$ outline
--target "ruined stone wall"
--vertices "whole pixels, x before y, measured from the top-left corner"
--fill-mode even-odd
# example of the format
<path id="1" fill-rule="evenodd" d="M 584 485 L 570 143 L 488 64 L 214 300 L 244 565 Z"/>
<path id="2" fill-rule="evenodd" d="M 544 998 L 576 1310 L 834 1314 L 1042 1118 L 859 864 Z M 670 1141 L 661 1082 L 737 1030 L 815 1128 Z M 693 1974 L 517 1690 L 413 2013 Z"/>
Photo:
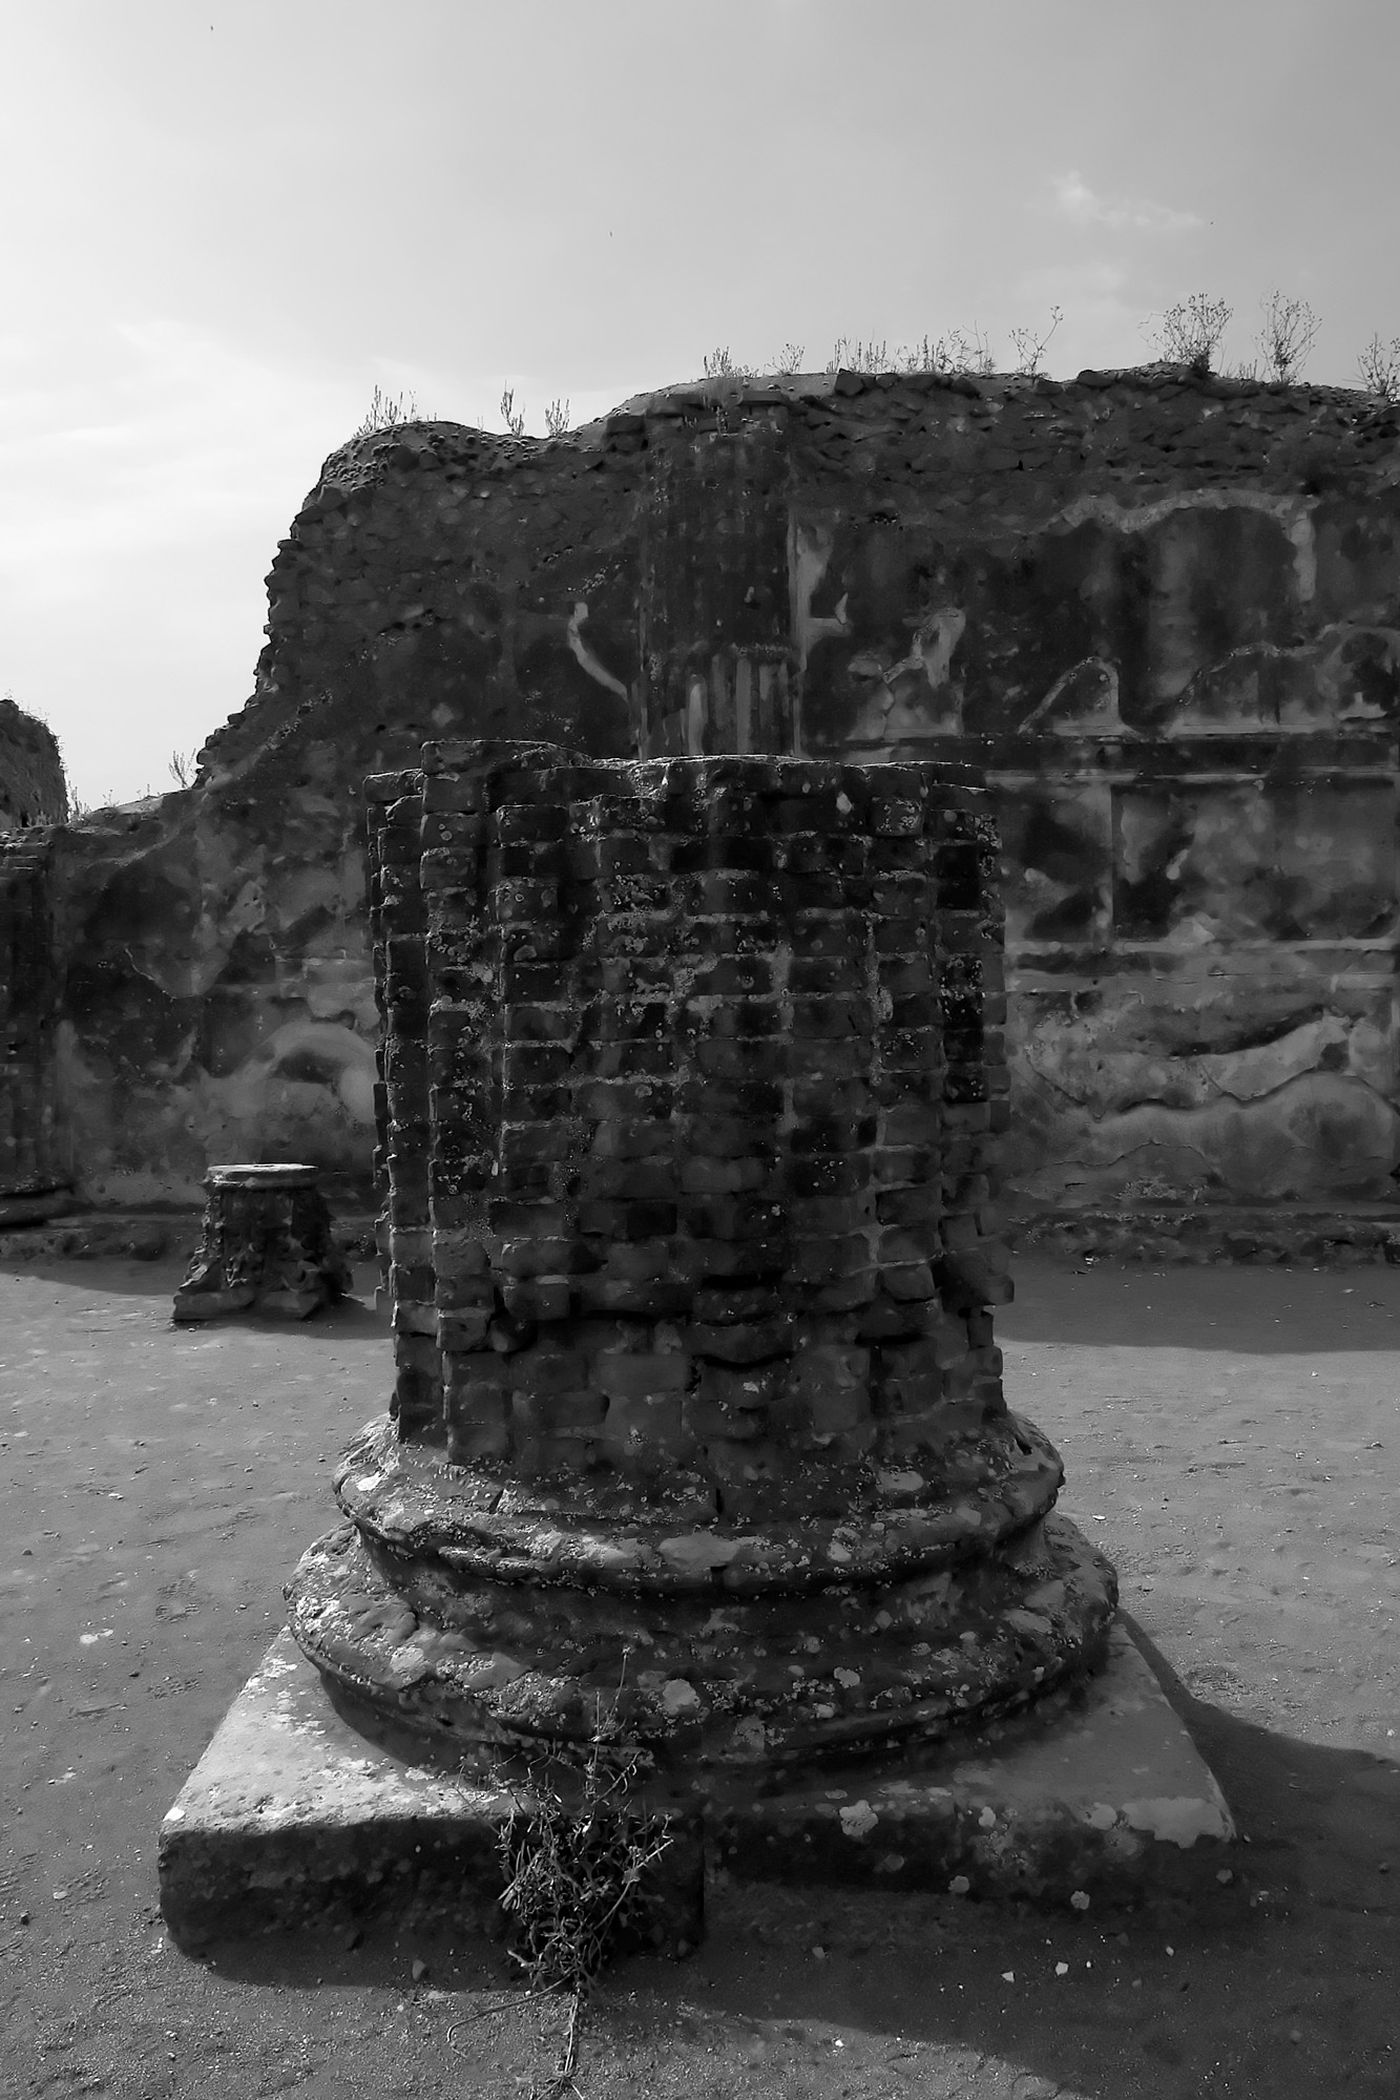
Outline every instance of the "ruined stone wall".
<path id="1" fill-rule="evenodd" d="M 333 455 L 272 567 L 269 633 L 252 702 L 206 745 L 197 789 L 65 840 L 54 873 L 68 987 L 62 1017 L 64 1111 L 91 1186 L 108 1198 L 192 1187 L 207 1155 L 298 1154 L 363 1178 L 370 1154 L 375 1018 L 359 843 L 363 776 L 410 765 L 430 737 L 548 738 L 594 758 L 761 749 L 865 760 L 929 758 L 984 766 L 996 790 L 1006 854 L 1013 1116 L 1004 1164 L 1027 1205 L 1295 1202 L 1336 1209 L 1390 1197 L 1397 1154 L 1394 799 L 1400 630 L 1400 429 L 1395 408 L 1341 390 L 1273 388 L 1152 370 L 1066 382 L 836 376 L 671 389 L 557 441 L 514 440 L 432 423 L 376 434 Z"/>
<path id="2" fill-rule="evenodd" d="M 69 799 L 67 781 L 58 742 L 46 725 L 21 710 L 9 695 L 0 696 L 0 832 L 62 822 L 68 813 Z"/>
<path id="3" fill-rule="evenodd" d="M 209 1161 L 307 1159 L 325 1169 L 338 1196 L 367 1192 L 373 1127 L 375 1014 L 368 958 L 361 812 L 324 750 L 312 743 L 268 757 L 261 791 L 191 789 L 123 809 L 106 810 L 50 836 L 50 887 L 56 997 L 54 1050 L 67 1172 L 85 1197 L 104 1205 L 193 1204 Z"/>

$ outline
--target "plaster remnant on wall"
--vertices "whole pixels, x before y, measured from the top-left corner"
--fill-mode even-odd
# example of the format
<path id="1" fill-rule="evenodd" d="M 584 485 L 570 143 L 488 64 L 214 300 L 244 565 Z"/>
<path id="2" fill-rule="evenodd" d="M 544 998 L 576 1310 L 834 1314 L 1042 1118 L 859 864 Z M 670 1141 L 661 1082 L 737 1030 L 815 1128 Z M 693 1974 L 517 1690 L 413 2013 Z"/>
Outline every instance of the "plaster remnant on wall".
<path id="1" fill-rule="evenodd" d="M 1070 666 L 1058 676 L 1018 727 L 1024 735 L 1040 730 L 1052 730 L 1062 734 L 1099 733 L 1119 736 L 1137 734 L 1123 723 L 1119 708 L 1119 672 L 1116 663 L 1094 654 Z"/>
<path id="2" fill-rule="evenodd" d="M 1044 1199 L 1062 1200 L 1088 1179 L 1098 1193 L 1148 1193 L 1130 1186 L 1145 1179 L 1153 1192 L 1227 1190 L 1236 1198 L 1260 1201 L 1309 1195 L 1359 1193 L 1377 1172 L 1389 1176 L 1400 1162 L 1400 1111 L 1356 1078 L 1311 1071 L 1288 1080 L 1271 1094 L 1242 1102 L 1226 1096 L 1197 1108 L 1171 1108 L 1151 1101 L 1095 1119 L 1076 1111 L 1057 1118 L 1056 1147 L 1062 1158 L 1025 1177 L 1025 1188 Z"/>
<path id="3" fill-rule="evenodd" d="M 1117 492 L 1097 492 L 1073 499 L 1063 507 L 1058 521 L 1062 530 L 1094 519 L 1122 533 L 1142 533 L 1188 510 L 1250 510 L 1277 520 L 1295 545 L 1299 536 L 1311 541 L 1311 530 L 1306 497 L 1294 494 L 1282 494 L 1241 486 L 1217 489 L 1193 487 L 1151 500 L 1136 500 Z"/>
<path id="4" fill-rule="evenodd" d="M 1366 1024 L 1330 1013 L 1290 1029 L 1273 1040 L 1232 1051 L 1158 1054 L 1119 1049 L 1109 1056 L 1106 1031 L 1082 1020 L 1061 1025 L 1045 1018 L 1026 1041 L 1022 1052 L 1031 1071 L 1062 1095 L 1101 1114 L 1151 1102 L 1174 1108 L 1200 1107 L 1224 1096 L 1243 1103 L 1276 1092 L 1288 1081 L 1320 1068 L 1345 1069 L 1374 1089 L 1382 1073 L 1375 1055 L 1376 1030 Z M 1353 1044 L 1359 1047 L 1361 1069 L 1353 1061 Z"/>
<path id="5" fill-rule="evenodd" d="M 851 740 L 854 745 L 881 744 L 891 747 L 932 736 L 958 733 L 962 726 L 961 694 L 951 681 L 952 658 L 968 624 L 965 612 L 957 606 L 944 606 L 913 623 L 912 646 L 905 655 L 886 664 L 881 653 L 869 653 L 849 659 L 847 673 L 865 683 L 873 682 L 874 689 L 852 727 Z"/>
<path id="6" fill-rule="evenodd" d="M 1305 509 L 1299 509 L 1288 522 L 1287 530 L 1295 551 L 1294 562 L 1297 594 L 1301 605 L 1311 605 L 1316 595 L 1317 573 L 1316 537 L 1311 514 Z"/>
<path id="7" fill-rule="evenodd" d="M 829 566 L 834 542 L 832 529 L 812 523 L 794 524 L 790 557 L 793 630 L 799 667 L 805 669 L 815 643 L 828 636 L 845 637 L 851 630 L 848 614 L 849 592 L 837 599 L 832 615 L 814 615 L 811 604 Z"/>
<path id="8" fill-rule="evenodd" d="M 629 688 L 606 668 L 583 637 L 582 628 L 588 617 L 588 604 L 584 601 L 576 601 L 566 625 L 567 645 L 571 654 L 589 676 L 606 690 L 625 700 L 629 699 Z"/>

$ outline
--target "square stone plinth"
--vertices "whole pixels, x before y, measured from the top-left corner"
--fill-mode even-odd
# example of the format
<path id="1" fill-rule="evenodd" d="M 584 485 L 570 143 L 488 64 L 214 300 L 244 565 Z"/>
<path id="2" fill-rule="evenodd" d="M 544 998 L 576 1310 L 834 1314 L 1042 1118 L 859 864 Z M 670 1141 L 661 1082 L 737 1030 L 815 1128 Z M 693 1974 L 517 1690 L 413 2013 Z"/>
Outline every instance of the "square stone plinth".
<path id="1" fill-rule="evenodd" d="M 335 1710 L 319 1674 L 284 1630 L 244 1687 L 161 1825 L 159 1848 L 160 1903 L 173 1937 L 182 1944 L 316 1922 L 336 1909 L 361 1921 L 408 1905 L 435 1923 L 502 1936 L 500 1836 L 513 1817 L 528 1813 L 528 1789 L 476 1784 L 407 1761 L 367 1741 Z M 628 1943 L 675 1954 L 695 1946 L 703 1931 L 704 1856 L 698 1818 L 673 1817 L 671 1844 L 643 1878 L 641 1918 Z"/>
<path id="2" fill-rule="evenodd" d="M 654 1941 L 679 1950 L 700 1931 L 704 1854 L 737 1878 L 1025 1896 L 1062 1905 L 1078 1892 L 1130 1898 L 1207 1880 L 1226 1865 L 1235 1830 L 1220 1790 L 1121 1621 L 1113 1630 L 1107 1667 L 1074 1698 L 1010 1727 L 996 1740 L 857 1774 L 834 1772 L 760 1796 L 731 1778 L 706 1807 L 704 1836 L 682 1824 L 653 1897 Z M 500 1831 L 517 1806 L 515 1795 L 418 1767 L 367 1742 L 335 1711 L 317 1673 L 284 1632 L 244 1688 L 161 1826 L 161 1906 L 177 1941 L 311 1922 L 339 1904 L 361 1918 L 408 1898 L 460 1929 L 499 1929 Z"/>
<path id="3" fill-rule="evenodd" d="M 1122 1620 L 1111 1627 L 1107 1665 L 1084 1686 L 1004 1725 L 975 1743 L 928 1753 L 899 1766 L 821 1775 L 768 1797 L 744 1798 L 734 1789 L 709 1807 L 711 1860 L 745 1879 L 1023 1897 L 1055 1907 L 1087 1895 L 1131 1902 L 1153 1893 L 1189 1893 L 1227 1870 L 1236 1833 L 1229 1809 L 1212 1774 Z"/>

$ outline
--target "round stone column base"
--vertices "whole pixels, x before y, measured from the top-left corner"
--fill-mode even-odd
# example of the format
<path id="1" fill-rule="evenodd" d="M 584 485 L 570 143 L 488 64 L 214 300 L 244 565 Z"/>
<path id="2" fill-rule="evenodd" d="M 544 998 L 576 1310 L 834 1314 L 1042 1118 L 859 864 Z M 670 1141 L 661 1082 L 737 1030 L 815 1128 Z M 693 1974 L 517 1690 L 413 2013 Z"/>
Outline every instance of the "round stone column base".
<path id="1" fill-rule="evenodd" d="M 650 1597 L 551 1585 L 482 1584 L 464 1596 L 451 1624 L 414 1609 L 351 1525 L 329 1535 L 305 1554 L 287 1590 L 291 1633 L 362 1726 L 412 1732 L 425 1754 L 459 1769 L 486 1769 L 504 1754 L 585 1745 L 601 1726 L 675 1784 L 703 1787 L 721 1769 L 762 1776 L 938 1742 L 1033 1701 L 1097 1668 L 1117 1597 L 1113 1569 L 1067 1520 L 1052 1514 L 979 1557 L 895 1581 L 830 1584 L 816 1591 L 735 1595 L 720 1588 Z"/>

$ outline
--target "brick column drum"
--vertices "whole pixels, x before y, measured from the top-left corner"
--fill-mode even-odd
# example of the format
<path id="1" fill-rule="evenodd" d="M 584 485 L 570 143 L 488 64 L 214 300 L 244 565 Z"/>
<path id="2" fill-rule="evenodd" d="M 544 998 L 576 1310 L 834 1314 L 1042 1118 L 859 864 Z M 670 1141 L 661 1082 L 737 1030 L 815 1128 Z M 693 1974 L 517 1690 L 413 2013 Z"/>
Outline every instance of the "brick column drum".
<path id="1" fill-rule="evenodd" d="M 372 876 L 384 1041 L 381 1140 L 397 1368 L 392 1409 L 353 1445 L 335 1487 L 347 1523 L 308 1551 L 289 1590 L 294 1635 L 350 1709 L 478 1771 L 507 1751 L 587 1740 L 605 1715 L 672 1780 L 705 1788 L 728 1767 L 780 1771 L 938 1741 L 1082 1676 L 1101 1660 L 1115 1600 L 1113 1570 L 1053 1508 L 1063 1469 L 1041 1433 L 1006 1408 L 989 1306 L 1010 1294 L 985 1152 L 1007 1109 L 995 834 L 977 774 L 931 762 L 874 767 L 763 756 L 584 762 L 538 744 L 426 746 L 422 771 L 371 782 Z"/>

